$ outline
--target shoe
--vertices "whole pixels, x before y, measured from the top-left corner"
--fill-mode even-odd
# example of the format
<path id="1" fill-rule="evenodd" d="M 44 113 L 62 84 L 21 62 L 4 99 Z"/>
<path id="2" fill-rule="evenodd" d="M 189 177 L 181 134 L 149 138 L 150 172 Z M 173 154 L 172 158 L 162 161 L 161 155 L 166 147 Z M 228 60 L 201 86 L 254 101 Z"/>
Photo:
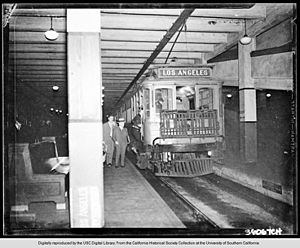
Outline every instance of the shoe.
<path id="1" fill-rule="evenodd" d="M 121 165 L 121 167 L 125 167 L 125 165 Z"/>
<path id="2" fill-rule="evenodd" d="M 116 165 L 115 168 L 118 168 L 120 166 Z"/>
<path id="3" fill-rule="evenodd" d="M 112 164 L 110 163 L 106 165 L 109 167 L 111 167 Z"/>

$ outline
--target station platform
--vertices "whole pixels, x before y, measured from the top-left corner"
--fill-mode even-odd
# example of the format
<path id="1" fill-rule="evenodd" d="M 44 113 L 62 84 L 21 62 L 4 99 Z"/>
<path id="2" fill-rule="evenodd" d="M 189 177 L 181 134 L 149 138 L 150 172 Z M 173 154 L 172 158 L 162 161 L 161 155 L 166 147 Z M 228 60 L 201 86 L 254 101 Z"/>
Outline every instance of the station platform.
<path id="1" fill-rule="evenodd" d="M 291 206 L 261 194 L 253 190 L 214 174 L 191 178 L 179 178 L 157 177 L 149 170 L 141 170 L 136 167 L 132 158 L 128 155 L 125 162 L 126 166 L 117 168 L 113 167 L 104 167 L 104 212 L 105 224 L 104 229 L 119 228 L 170 228 L 189 233 L 204 234 L 208 233 L 219 234 L 245 234 L 246 229 L 281 229 L 283 234 L 293 234 L 295 216 Z M 21 222 L 16 226 L 12 226 L 12 233 L 23 234 L 37 232 L 36 230 L 46 230 L 49 234 L 58 231 L 67 235 L 72 235 L 74 231 L 70 229 L 69 206 L 64 210 L 57 210 L 53 202 L 30 204 L 29 211 L 25 217 L 30 219 L 23 226 Z M 197 216 L 197 210 L 200 218 L 196 220 Z M 68 204 L 68 194 L 65 200 Z"/>
<path id="2" fill-rule="evenodd" d="M 140 173 L 134 165 L 126 157 L 125 167 L 104 167 L 104 196 L 105 228 L 185 228 L 185 226 L 160 196 Z"/>

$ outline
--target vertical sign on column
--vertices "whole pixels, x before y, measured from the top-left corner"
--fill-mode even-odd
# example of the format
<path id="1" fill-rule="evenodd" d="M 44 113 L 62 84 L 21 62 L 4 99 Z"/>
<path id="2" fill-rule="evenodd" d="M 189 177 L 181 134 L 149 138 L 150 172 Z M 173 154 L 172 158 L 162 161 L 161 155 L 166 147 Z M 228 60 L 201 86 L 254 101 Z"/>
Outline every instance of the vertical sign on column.
<path id="1" fill-rule="evenodd" d="M 103 227 L 104 223 L 103 175 L 102 150 L 102 112 L 101 99 L 102 87 L 101 64 L 100 35 L 100 9 L 67 9 L 67 50 L 68 72 L 68 92 L 69 114 L 69 146 L 70 168 L 70 206 L 71 228 L 94 228 Z"/>

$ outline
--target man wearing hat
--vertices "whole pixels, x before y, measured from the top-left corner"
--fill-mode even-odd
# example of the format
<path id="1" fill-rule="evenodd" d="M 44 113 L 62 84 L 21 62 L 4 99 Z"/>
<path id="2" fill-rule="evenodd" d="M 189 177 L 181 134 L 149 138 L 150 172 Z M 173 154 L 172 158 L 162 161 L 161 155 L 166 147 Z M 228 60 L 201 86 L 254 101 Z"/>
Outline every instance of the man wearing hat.
<path id="1" fill-rule="evenodd" d="M 123 118 L 119 118 L 118 122 L 118 126 L 115 126 L 113 130 L 113 140 L 115 141 L 116 149 L 116 162 L 115 167 L 118 168 L 119 166 L 119 160 L 121 159 L 120 163 L 121 167 L 124 167 L 125 165 L 124 161 L 125 159 L 125 154 L 127 145 L 130 143 L 130 139 L 128 133 L 127 128 L 124 127 L 125 123 L 125 119 Z"/>
<path id="2" fill-rule="evenodd" d="M 113 130 L 114 126 L 115 128 L 114 116 L 111 114 L 109 114 L 108 117 L 108 122 L 104 123 L 103 126 L 103 140 L 107 148 L 106 155 L 106 163 L 109 168 L 112 164 L 112 161 L 114 149 L 114 142 L 112 138 Z"/>

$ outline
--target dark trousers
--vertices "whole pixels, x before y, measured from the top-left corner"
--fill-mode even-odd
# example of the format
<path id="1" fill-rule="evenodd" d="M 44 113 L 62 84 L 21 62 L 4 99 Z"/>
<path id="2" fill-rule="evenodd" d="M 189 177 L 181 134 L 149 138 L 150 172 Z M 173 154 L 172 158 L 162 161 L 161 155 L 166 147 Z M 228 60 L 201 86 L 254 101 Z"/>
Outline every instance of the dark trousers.
<path id="1" fill-rule="evenodd" d="M 123 166 L 126 164 L 124 163 L 125 159 L 126 147 L 127 145 L 118 144 L 118 146 L 117 144 L 115 148 L 116 150 L 116 154 L 115 163 L 116 167 L 119 166 L 119 161 L 121 158 L 121 163 L 120 161 L 121 166 Z"/>
<path id="2" fill-rule="evenodd" d="M 113 140 L 110 140 L 106 142 L 107 147 L 106 160 L 106 164 L 112 164 L 113 155 L 114 151 L 114 144 Z"/>

